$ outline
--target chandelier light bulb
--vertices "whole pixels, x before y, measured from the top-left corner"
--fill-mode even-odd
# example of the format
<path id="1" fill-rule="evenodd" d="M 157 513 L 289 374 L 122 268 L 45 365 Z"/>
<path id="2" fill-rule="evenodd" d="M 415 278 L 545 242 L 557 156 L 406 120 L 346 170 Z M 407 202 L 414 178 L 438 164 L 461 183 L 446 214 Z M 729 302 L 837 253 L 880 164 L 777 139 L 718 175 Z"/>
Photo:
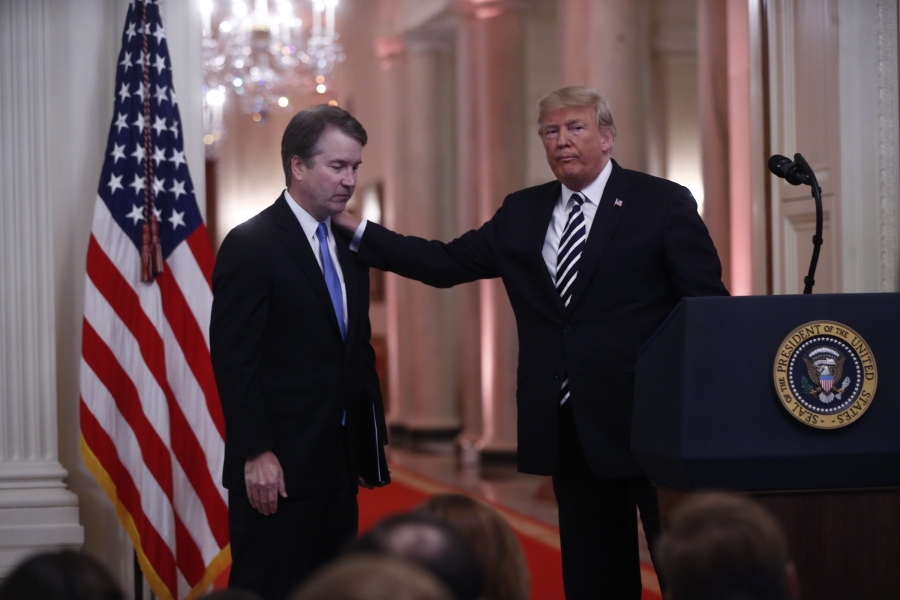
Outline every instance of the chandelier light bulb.
<path id="1" fill-rule="evenodd" d="M 287 97 L 283 96 L 278 99 L 278 105 L 283 108 L 287 107 L 289 104 L 289 100 Z"/>
<path id="2" fill-rule="evenodd" d="M 321 84 L 317 85 L 316 89 L 319 94 L 324 94 L 327 90 L 326 86 L 324 84 Z"/>
<path id="3" fill-rule="evenodd" d="M 225 103 L 225 98 L 224 91 L 217 88 L 214 88 L 207 91 L 206 96 L 206 101 L 208 105 L 213 106 L 221 106 Z"/>

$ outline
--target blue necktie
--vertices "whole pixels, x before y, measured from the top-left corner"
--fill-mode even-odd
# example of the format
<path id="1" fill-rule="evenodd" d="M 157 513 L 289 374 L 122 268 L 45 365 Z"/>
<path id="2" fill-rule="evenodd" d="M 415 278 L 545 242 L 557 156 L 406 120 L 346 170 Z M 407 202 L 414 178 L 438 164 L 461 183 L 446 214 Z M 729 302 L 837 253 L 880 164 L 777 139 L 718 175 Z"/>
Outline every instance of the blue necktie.
<path id="1" fill-rule="evenodd" d="M 327 244 L 327 229 L 325 223 L 319 223 L 316 233 L 319 240 L 319 245 L 323 271 L 325 282 L 329 292 L 342 337 L 344 340 L 346 337 L 346 327 L 343 316 L 343 301 L 340 281 Z"/>

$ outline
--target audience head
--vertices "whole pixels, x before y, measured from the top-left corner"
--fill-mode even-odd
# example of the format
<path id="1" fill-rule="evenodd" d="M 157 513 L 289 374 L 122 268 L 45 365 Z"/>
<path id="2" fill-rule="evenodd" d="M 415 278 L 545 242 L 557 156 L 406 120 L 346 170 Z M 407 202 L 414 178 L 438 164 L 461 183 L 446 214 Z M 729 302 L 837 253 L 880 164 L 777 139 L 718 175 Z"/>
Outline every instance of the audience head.
<path id="1" fill-rule="evenodd" d="M 441 521 L 432 516 L 424 514 L 405 514 L 389 517 L 381 521 L 349 546 L 349 553 L 363 552 L 383 554 L 399 557 L 414 563 L 427 570 L 445 585 L 457 600 L 476 600 L 482 596 L 484 579 L 483 569 L 470 545 L 463 540 Z"/>
<path id="2" fill-rule="evenodd" d="M 202 597 L 205 600 L 265 600 L 259 595 L 251 591 L 235 588 L 229 588 L 212 592 Z"/>
<path id="3" fill-rule="evenodd" d="M 656 547 L 660 573 L 667 585 L 666 597 L 672 600 L 788 600 L 799 596 L 796 574 L 790 560 L 786 539 L 776 519 L 758 503 L 743 496 L 720 493 L 701 493 L 689 497 L 672 515 L 669 528 L 663 532 Z"/>
<path id="4" fill-rule="evenodd" d="M 484 599 L 489 600 L 527 600 L 529 596 L 529 584 L 528 569 L 522 549 L 512 529 L 497 511 L 484 502 L 462 494 L 441 494 L 431 497 L 415 510 L 433 515 L 446 524 L 473 548 L 484 569 L 485 574 Z"/>
<path id="5" fill-rule="evenodd" d="M 291 596 L 291 600 L 454 600 L 449 591 L 437 578 L 422 568 L 404 559 L 383 555 L 356 554 L 347 556 L 327 565 L 315 574 Z"/>
<path id="6" fill-rule="evenodd" d="M 0 600 L 123 600 L 124 596 L 118 585 L 111 575 L 97 560 L 86 554 L 71 550 L 36 554 L 18 565 L 0 585 Z"/>

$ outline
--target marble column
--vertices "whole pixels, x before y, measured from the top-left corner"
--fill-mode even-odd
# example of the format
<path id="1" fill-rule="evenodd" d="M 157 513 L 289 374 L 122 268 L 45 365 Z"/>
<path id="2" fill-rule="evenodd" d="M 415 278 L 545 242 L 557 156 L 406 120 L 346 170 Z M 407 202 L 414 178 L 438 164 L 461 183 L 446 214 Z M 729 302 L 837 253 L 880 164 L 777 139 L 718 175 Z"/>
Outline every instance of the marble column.
<path id="1" fill-rule="evenodd" d="M 526 174 L 526 134 L 525 51 L 523 3 L 487 0 L 469 0 L 460 4 L 462 14 L 458 37 L 460 75 L 459 95 L 460 103 L 460 190 L 461 214 L 473 219 L 469 226 L 476 226 L 491 218 L 507 194 L 525 186 Z M 514 317 L 504 288 L 499 279 L 479 282 L 478 346 L 480 350 L 481 433 L 473 448 L 483 454 L 512 455 L 516 449 L 516 407 L 515 400 L 518 344 Z M 465 412 L 467 416 L 473 412 L 470 387 L 466 392 Z M 463 334 L 467 349 L 474 336 L 470 328 Z"/>
<path id="2" fill-rule="evenodd" d="M 406 47 L 401 36 L 387 35 L 375 39 L 375 50 L 385 75 L 386 83 L 383 87 L 383 104 L 386 108 L 385 115 L 386 125 L 385 130 L 387 153 L 385 157 L 385 174 L 383 208 L 383 224 L 394 231 L 406 231 L 406 215 L 403 204 L 405 196 L 405 173 L 404 164 L 405 124 L 403 119 L 406 109 Z M 386 273 L 385 278 L 385 303 L 387 327 L 387 378 L 386 419 L 389 426 L 394 432 L 405 427 L 405 421 L 410 412 L 411 384 L 412 374 L 408 367 L 410 363 L 409 346 L 405 341 L 409 339 L 411 330 L 407 319 L 403 318 L 409 309 L 408 292 L 409 283 L 393 273 Z"/>
<path id="3" fill-rule="evenodd" d="M 402 212 L 403 227 L 400 231 L 428 239 L 450 239 L 457 234 L 454 224 L 455 181 L 452 31 L 421 30 L 405 34 L 406 85 L 404 114 L 401 119 L 404 135 L 399 151 L 403 158 L 403 191 L 397 209 Z M 452 439 L 460 430 L 456 372 L 458 318 L 455 311 L 457 290 L 436 289 L 415 281 L 402 281 L 408 303 L 401 317 L 407 324 L 409 335 L 398 342 L 408 347 L 408 363 L 399 366 L 411 374 L 407 411 L 403 419 L 408 434 L 413 442 L 426 442 L 430 440 Z"/>
<path id="4" fill-rule="evenodd" d="M 726 4 L 718 0 L 697 0 L 698 30 L 698 88 L 704 196 L 704 220 L 719 254 L 723 270 L 723 280 L 730 289 L 731 255 L 730 241 L 729 180 L 728 85 L 727 38 Z"/>
<path id="5" fill-rule="evenodd" d="M 0 134 L 0 266 L 0 425 L 0 578 L 24 556 L 45 549 L 81 546 L 85 534 L 79 522 L 77 497 L 64 485 L 67 472 L 58 461 L 55 328 L 54 312 L 52 215 L 48 179 L 52 157 L 47 145 L 49 112 L 46 73 L 51 56 L 47 52 L 48 0 L 21 2 L 0 0 Z"/>
<path id="6" fill-rule="evenodd" d="M 642 171 L 648 170 L 647 122 L 651 113 L 649 98 L 649 48 L 648 41 L 650 6 L 649 0 L 571 0 L 559 4 L 562 85 L 586 85 L 597 89 L 607 98 L 618 132 L 612 156 L 624 167 Z"/>

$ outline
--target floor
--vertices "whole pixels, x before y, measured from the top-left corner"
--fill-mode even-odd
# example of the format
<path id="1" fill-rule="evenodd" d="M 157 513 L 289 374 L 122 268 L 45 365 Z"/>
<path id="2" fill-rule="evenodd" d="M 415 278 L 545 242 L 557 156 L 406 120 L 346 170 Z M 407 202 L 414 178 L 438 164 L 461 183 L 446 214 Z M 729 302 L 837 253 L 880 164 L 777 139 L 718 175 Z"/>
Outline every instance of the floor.
<path id="1" fill-rule="evenodd" d="M 414 449 L 394 444 L 388 446 L 388 461 L 450 486 L 460 488 L 471 494 L 499 504 L 552 526 L 558 528 L 558 511 L 552 491 L 550 477 L 523 474 L 518 472 L 513 464 L 464 464 L 458 459 L 455 444 L 451 442 L 431 442 L 427 444 L 418 444 Z M 643 533 L 639 526 L 641 560 L 649 564 L 650 559 Z"/>

